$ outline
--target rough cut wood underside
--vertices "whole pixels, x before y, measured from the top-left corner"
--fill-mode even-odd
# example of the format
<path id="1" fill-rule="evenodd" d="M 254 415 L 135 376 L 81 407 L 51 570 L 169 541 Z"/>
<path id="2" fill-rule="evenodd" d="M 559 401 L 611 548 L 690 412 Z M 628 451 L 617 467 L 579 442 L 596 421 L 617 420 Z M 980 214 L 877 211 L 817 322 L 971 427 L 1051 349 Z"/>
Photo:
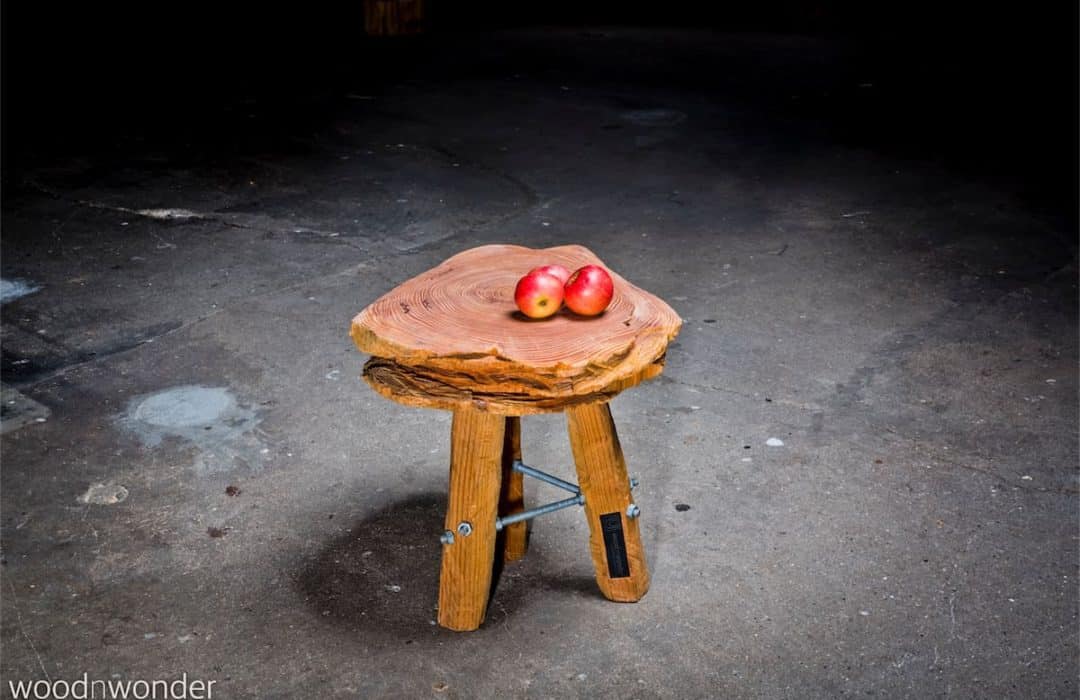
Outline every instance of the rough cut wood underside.
<path id="1" fill-rule="evenodd" d="M 622 390 L 661 373 L 667 345 L 679 331 L 682 319 L 663 301 L 612 272 L 615 293 L 609 308 L 597 317 L 580 317 L 565 309 L 545 320 L 530 320 L 518 312 L 512 297 L 517 280 L 535 266 L 557 262 L 572 270 L 586 264 L 603 264 L 589 249 L 574 245 L 539 250 L 510 245 L 489 245 L 467 250 L 401 285 L 371 304 L 353 319 L 351 334 L 359 349 L 372 355 L 363 375 L 378 393 L 408 405 L 450 409 L 468 407 L 493 413 L 519 415 L 562 410 L 566 406 L 606 401 Z"/>

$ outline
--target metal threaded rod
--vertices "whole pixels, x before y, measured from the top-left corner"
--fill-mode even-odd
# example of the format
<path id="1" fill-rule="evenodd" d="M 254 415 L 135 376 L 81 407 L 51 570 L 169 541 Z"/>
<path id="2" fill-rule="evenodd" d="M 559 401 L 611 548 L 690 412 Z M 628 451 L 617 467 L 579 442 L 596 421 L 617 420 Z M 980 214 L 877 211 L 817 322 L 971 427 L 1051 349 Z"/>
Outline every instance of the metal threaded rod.
<path id="1" fill-rule="evenodd" d="M 554 476 L 524 464 L 519 460 L 515 460 L 512 465 L 513 470 L 575 494 L 579 494 L 580 490 L 578 486 Z"/>
<path id="2" fill-rule="evenodd" d="M 496 519 L 496 530 L 500 531 L 505 527 L 509 525 L 563 509 L 575 505 L 583 505 L 585 501 L 584 496 L 580 493 L 573 497 L 532 509 L 516 513 L 502 517 Z"/>

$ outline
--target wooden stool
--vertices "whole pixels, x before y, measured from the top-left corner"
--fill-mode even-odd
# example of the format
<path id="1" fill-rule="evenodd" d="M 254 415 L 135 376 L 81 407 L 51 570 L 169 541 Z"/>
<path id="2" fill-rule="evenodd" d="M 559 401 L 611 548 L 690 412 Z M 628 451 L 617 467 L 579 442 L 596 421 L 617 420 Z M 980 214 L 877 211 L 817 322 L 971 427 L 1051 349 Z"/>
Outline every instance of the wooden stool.
<path id="1" fill-rule="evenodd" d="M 649 579 L 625 462 L 607 402 L 617 393 L 661 373 L 667 346 L 682 324 L 668 304 L 612 273 L 615 292 L 608 310 L 596 317 L 579 317 L 564 309 L 546 320 L 530 320 L 518 312 L 512 297 L 517 280 L 533 267 L 556 262 L 572 270 L 586 264 L 603 264 L 590 250 L 576 245 L 539 250 L 507 245 L 487 245 L 460 253 L 377 299 L 353 319 L 351 334 L 358 347 L 373 356 L 364 367 L 364 378 L 380 394 L 406 405 L 453 410 L 449 493 L 440 583 L 438 619 L 441 626 L 460 631 L 476 630 L 484 619 L 492 578 L 497 532 L 505 531 L 503 558 L 508 562 L 525 556 L 528 518 L 583 501 L 589 524 L 591 553 L 600 590 L 609 600 L 637 602 L 648 589 Z M 565 411 L 579 487 L 521 463 L 520 415 Z M 567 500 L 529 511 L 524 510 L 523 478 L 527 473 L 576 494 Z"/>

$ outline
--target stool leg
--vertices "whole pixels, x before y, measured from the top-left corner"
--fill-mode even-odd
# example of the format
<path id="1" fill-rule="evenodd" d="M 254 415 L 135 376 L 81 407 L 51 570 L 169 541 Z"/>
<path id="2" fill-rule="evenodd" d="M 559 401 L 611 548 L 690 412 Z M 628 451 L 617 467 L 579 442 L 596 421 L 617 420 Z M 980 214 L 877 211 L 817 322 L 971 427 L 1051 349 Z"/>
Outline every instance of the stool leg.
<path id="1" fill-rule="evenodd" d="M 649 575 L 640 538 L 637 518 L 628 518 L 626 512 L 631 500 L 629 481 L 623 455 L 609 407 L 604 403 L 586 405 L 567 409 L 569 435 L 581 490 L 585 498 L 585 508 L 590 530 L 590 547 L 598 584 L 604 596 L 613 601 L 634 602 L 643 597 L 649 587 Z"/>
<path id="2" fill-rule="evenodd" d="M 454 411 L 452 423 L 449 500 L 445 521 L 445 528 L 455 534 L 453 544 L 444 545 L 440 579 L 438 621 L 443 627 L 459 631 L 470 631 L 478 628 L 484 619 L 492 578 L 496 532 L 495 528 L 501 480 L 501 457 L 505 426 L 505 417 L 467 409 Z M 458 530 L 459 523 L 468 522 L 472 530 L 467 536 Z"/>
<path id="3" fill-rule="evenodd" d="M 502 459 L 503 470 L 499 514 L 503 516 L 519 512 L 524 510 L 524 492 L 523 475 L 512 470 L 513 461 L 522 459 L 521 445 L 520 418 L 515 416 L 506 417 Z M 518 560 L 525 556 L 527 548 L 528 521 L 524 521 L 504 527 L 504 539 L 503 560 L 508 562 Z"/>

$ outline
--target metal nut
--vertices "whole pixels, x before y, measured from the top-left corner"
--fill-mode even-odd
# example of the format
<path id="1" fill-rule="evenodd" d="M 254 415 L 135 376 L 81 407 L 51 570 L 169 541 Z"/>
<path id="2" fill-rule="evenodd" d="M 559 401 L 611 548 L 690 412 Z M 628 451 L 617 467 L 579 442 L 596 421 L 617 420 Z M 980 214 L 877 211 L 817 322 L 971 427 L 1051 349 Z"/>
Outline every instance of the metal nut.
<path id="1" fill-rule="evenodd" d="M 459 524 L 457 528 L 457 532 L 461 535 L 465 537 L 469 536 L 472 532 L 473 529 L 471 523 L 464 521 Z"/>
<path id="2" fill-rule="evenodd" d="M 639 483 L 638 479 L 634 478 L 630 478 L 629 482 L 630 484 L 630 488 L 633 489 L 637 487 Z"/>
<path id="3" fill-rule="evenodd" d="M 640 509 L 635 503 L 631 503 L 626 510 L 626 514 L 628 518 L 633 519 L 637 518 L 640 514 Z"/>
<path id="4" fill-rule="evenodd" d="M 454 543 L 454 532 L 447 530 L 440 536 L 440 540 L 442 544 L 446 545 L 450 545 Z"/>

